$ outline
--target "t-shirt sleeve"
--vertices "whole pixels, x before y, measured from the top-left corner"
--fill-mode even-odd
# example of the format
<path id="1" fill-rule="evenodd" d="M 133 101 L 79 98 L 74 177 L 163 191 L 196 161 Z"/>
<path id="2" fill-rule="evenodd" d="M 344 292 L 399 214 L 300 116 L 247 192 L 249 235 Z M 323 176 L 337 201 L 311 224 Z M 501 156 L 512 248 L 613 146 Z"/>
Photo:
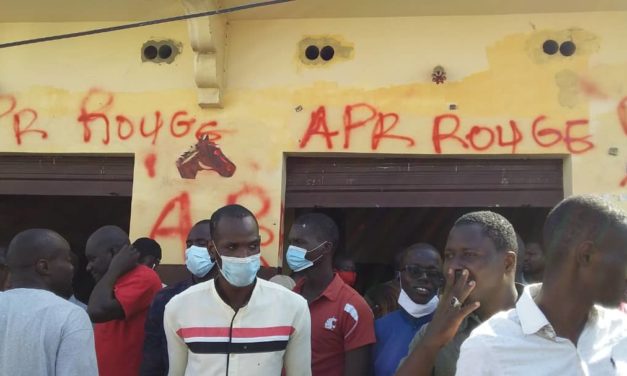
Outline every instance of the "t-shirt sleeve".
<path id="1" fill-rule="evenodd" d="M 77 307 L 68 314 L 57 354 L 57 358 L 55 366 L 56 375 L 73 376 L 98 376 L 98 371 L 94 340 L 93 328 L 85 311 Z"/>
<path id="2" fill-rule="evenodd" d="M 374 316 L 370 308 L 362 297 L 355 294 L 344 304 L 342 318 L 342 326 L 344 337 L 344 353 L 366 345 L 372 344 L 376 342 L 374 327 Z"/>
<path id="3" fill-rule="evenodd" d="M 136 270 L 132 271 L 118 280 L 114 287 L 114 295 L 122 307 L 126 318 L 132 317 L 136 314 L 145 311 L 149 308 L 152 301 L 157 292 L 161 289 L 161 283 L 156 273 L 150 269 L 139 266 Z"/>

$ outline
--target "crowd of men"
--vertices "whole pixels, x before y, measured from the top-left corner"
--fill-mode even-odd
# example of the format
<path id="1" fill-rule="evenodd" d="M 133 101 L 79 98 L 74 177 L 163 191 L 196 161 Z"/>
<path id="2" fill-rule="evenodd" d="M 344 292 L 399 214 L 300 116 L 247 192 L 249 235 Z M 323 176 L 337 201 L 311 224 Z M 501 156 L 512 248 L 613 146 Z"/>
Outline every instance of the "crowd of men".
<path id="1" fill-rule="evenodd" d="M 117 226 L 105 226 L 92 233 L 85 246 L 87 269 L 97 282 L 84 308 L 73 298 L 72 279 L 74 265 L 69 243 L 54 230 L 30 229 L 15 235 L 7 249 L 0 249 L 0 328 L 0 375 L 118 376 L 157 375 L 307 375 L 321 376 L 404 375 L 627 375 L 627 315 L 616 308 L 625 301 L 627 274 L 627 214 L 597 197 L 588 195 L 566 198 L 547 215 L 542 238 L 524 244 L 507 218 L 490 211 L 471 212 L 456 219 L 442 251 L 424 242 L 407 247 L 396 258 L 398 277 L 371 290 L 364 299 L 353 287 L 356 277 L 353 261 L 336 256 L 340 237 L 336 223 L 321 212 L 298 216 L 289 230 L 286 260 L 293 274 L 266 280 L 257 277 L 261 265 L 259 225 L 253 213 L 238 204 L 218 208 L 209 219 L 196 223 L 188 234 L 185 261 L 190 278 L 165 288 L 154 270 L 161 260 L 161 249 L 153 239 L 141 238 L 131 244 L 127 234 Z"/>

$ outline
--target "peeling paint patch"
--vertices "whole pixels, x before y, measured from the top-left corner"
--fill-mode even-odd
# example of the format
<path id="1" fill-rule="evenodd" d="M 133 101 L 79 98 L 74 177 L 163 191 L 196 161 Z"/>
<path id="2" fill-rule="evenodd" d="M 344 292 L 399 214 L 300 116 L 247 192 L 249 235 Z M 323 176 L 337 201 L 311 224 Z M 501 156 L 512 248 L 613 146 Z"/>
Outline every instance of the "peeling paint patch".
<path id="1" fill-rule="evenodd" d="M 564 61 L 576 59 L 586 59 L 596 52 L 600 49 L 600 38 L 588 31 L 578 28 L 573 28 L 564 30 L 549 30 L 535 31 L 527 41 L 525 48 L 532 61 L 538 64 L 541 64 L 558 61 Z M 552 54 L 545 52 L 546 41 L 553 41 L 561 48 L 560 52 L 556 51 Z M 564 54 L 572 42 L 576 48 L 571 56 Z"/>
<path id="2" fill-rule="evenodd" d="M 298 43 L 297 50 L 297 57 L 300 62 L 308 66 L 327 66 L 335 62 L 348 60 L 354 58 L 354 45 L 339 36 L 321 35 L 319 36 L 306 36 Z"/>

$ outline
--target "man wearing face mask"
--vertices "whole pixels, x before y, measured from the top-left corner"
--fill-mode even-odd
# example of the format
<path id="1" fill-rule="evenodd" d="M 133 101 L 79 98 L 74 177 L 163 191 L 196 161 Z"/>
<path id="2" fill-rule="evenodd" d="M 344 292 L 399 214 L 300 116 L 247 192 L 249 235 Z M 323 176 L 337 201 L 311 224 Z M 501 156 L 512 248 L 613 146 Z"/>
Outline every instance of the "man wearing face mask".
<path id="1" fill-rule="evenodd" d="M 333 255 L 339 241 L 339 231 L 332 219 L 322 213 L 310 213 L 297 218 L 289 233 L 289 245 L 286 256 L 287 261 L 291 269 L 297 272 L 303 271 L 305 275 L 293 289 L 307 299 L 311 314 L 312 336 L 312 375 L 317 376 L 360 376 L 369 374 L 370 365 L 371 345 L 375 342 L 373 314 L 365 300 L 333 271 Z"/>
<path id="2" fill-rule="evenodd" d="M 191 286 L 204 282 L 215 277 L 219 270 L 214 267 L 215 261 L 209 255 L 208 246 L 211 242 L 210 220 L 202 220 L 195 224 L 188 234 L 186 242 L 187 248 L 185 254 L 186 267 L 191 274 L 190 278 L 163 289 L 155 297 L 150 308 L 145 327 L 145 335 L 143 351 L 143 358 L 140 372 L 141 376 L 165 376 L 168 372 L 168 359 L 167 342 L 163 324 L 165 306 L 171 299 Z"/>
<path id="3" fill-rule="evenodd" d="M 210 252 L 220 273 L 214 279 L 193 286 L 175 297 L 166 305 L 164 323 L 168 346 L 170 376 L 187 375 L 280 375 L 284 369 L 286 376 L 300 375 L 311 376 L 309 365 L 311 359 L 310 316 L 304 299 L 279 285 L 256 277 L 260 264 L 260 240 L 258 224 L 253 214 L 247 209 L 239 205 L 229 205 L 217 210 L 211 217 L 211 228 L 212 238 Z"/>
<path id="4" fill-rule="evenodd" d="M 439 301 L 437 295 L 438 289 L 443 286 L 442 262 L 439 252 L 431 245 L 424 243 L 417 243 L 404 250 L 402 254 L 400 280 L 401 291 L 398 301 L 400 308 L 393 312 L 375 321 L 376 343 L 373 354 L 375 376 L 393 376 L 401 359 L 406 355 L 409 344 L 420 328 L 431 320 Z"/>
<path id="5" fill-rule="evenodd" d="M 343 281 L 350 286 L 354 288 L 357 278 L 356 267 L 355 263 L 352 258 L 347 255 L 343 254 L 337 254 L 334 259 L 334 272 L 338 274 Z"/>

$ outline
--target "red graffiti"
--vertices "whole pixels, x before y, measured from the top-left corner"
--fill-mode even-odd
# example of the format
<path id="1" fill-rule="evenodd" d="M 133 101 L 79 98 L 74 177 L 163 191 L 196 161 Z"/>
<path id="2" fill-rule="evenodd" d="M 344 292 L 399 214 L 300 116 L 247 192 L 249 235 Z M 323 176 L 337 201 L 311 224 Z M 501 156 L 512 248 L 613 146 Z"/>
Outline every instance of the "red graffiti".
<path id="1" fill-rule="evenodd" d="M 184 250 L 187 236 L 192 226 L 192 222 L 190 212 L 190 200 L 187 192 L 184 192 L 179 195 L 169 200 L 163 208 L 153 226 L 150 233 L 150 238 L 156 239 L 158 237 L 178 237 L 180 240 Z M 171 225 L 164 225 L 166 218 L 168 218 L 173 211 L 177 213 L 175 223 Z"/>
<path id="2" fill-rule="evenodd" d="M 493 147 L 496 141 L 498 147 L 511 147 L 511 154 L 516 153 L 517 145 L 523 140 L 523 136 L 516 122 L 512 120 L 508 123 L 510 130 L 511 138 L 507 139 L 503 128 L 500 124 L 493 127 L 482 125 L 473 125 L 463 138 L 457 135 L 461 127 L 461 120 L 456 114 L 444 114 L 435 117 L 432 130 L 432 140 L 436 153 L 442 154 L 442 143 L 447 140 L 454 140 L 458 143 L 465 149 L 471 148 L 475 151 L 484 151 Z M 445 123 L 453 124 L 453 128 L 445 133 L 442 128 Z"/>
<path id="3" fill-rule="evenodd" d="M 509 147 L 512 154 L 516 153 L 517 146 L 523 141 L 524 137 L 516 121 L 510 119 L 508 136 L 501 125 L 492 126 L 484 125 L 474 125 L 466 132 L 460 131 L 462 124 L 460 118 L 453 114 L 445 114 L 435 117 L 432 130 L 432 140 L 436 153 L 441 154 L 443 150 L 443 142 L 448 141 L 454 141 L 465 149 L 470 149 L 476 152 L 480 152 L 492 149 L 496 146 L 501 147 Z M 542 115 L 537 117 L 531 125 L 533 141 L 540 147 L 547 148 L 562 143 L 570 153 L 575 154 L 585 153 L 595 147 L 589 139 L 592 135 L 588 134 L 580 136 L 575 136 L 577 126 L 588 126 L 588 119 L 567 120 L 563 129 L 551 127 L 541 127 L 547 117 Z M 446 130 L 442 129 L 447 125 Z"/>
<path id="4" fill-rule="evenodd" d="M 0 113 L 0 118 L 12 114 L 12 126 L 15 139 L 17 144 L 21 146 L 23 136 L 34 133 L 40 135 L 41 139 L 48 139 L 48 133 L 41 129 L 34 128 L 33 126 L 38 118 L 38 112 L 31 108 L 24 108 L 16 111 L 17 105 L 17 101 L 15 97 L 10 95 L 0 95 L 0 104 L 7 102 L 7 107 L 4 111 Z"/>
<path id="5" fill-rule="evenodd" d="M 627 97 L 624 97 L 619 103 L 617 108 L 617 112 L 618 116 L 620 122 L 624 133 L 627 135 Z"/>
<path id="6" fill-rule="evenodd" d="M 416 145 L 414 139 L 408 136 L 390 133 L 397 127 L 400 118 L 398 114 L 394 113 L 384 113 L 380 112 L 372 105 L 365 103 L 359 103 L 345 106 L 342 121 L 343 126 L 342 131 L 344 137 L 343 148 L 346 149 L 350 148 L 353 132 L 360 128 L 365 128 L 372 125 L 372 130 L 370 136 L 372 150 L 377 150 L 382 140 L 386 139 L 402 141 L 406 143 L 408 147 Z M 334 149 L 333 138 L 341 133 L 337 130 L 331 131 L 327 121 L 326 108 L 320 105 L 311 115 L 309 124 L 304 135 L 301 139 L 299 145 L 301 149 L 307 146 L 313 136 L 321 136 L 325 141 L 328 150 Z"/>
<path id="7" fill-rule="evenodd" d="M 269 213 L 271 205 L 271 199 L 263 187 L 255 185 L 244 185 L 243 188 L 236 192 L 228 195 L 226 202 L 228 204 L 237 204 L 246 196 L 250 196 L 259 202 L 261 206 L 254 214 L 258 221 L 261 222 Z M 259 230 L 266 233 L 266 238 L 262 241 L 261 245 L 264 246 L 271 244 L 273 241 L 275 236 L 273 230 L 263 225 L 259 225 Z"/>
<path id="8" fill-rule="evenodd" d="M 312 112 L 309 124 L 304 136 L 300 141 L 299 147 L 302 148 L 306 147 L 311 137 L 315 135 L 320 135 L 325 138 L 327 149 L 333 149 L 332 138 L 340 133 L 337 131 L 331 132 L 328 127 L 327 122 L 326 114 L 326 110 L 324 106 L 320 106 L 318 109 Z"/>
<path id="9" fill-rule="evenodd" d="M 102 136 L 101 142 L 107 146 L 112 140 L 112 133 L 121 141 L 128 140 L 138 133 L 142 137 L 150 140 L 152 146 L 156 143 L 161 132 L 166 132 L 174 138 L 180 138 L 185 137 L 193 132 L 197 140 L 206 134 L 210 141 L 214 142 L 220 139 L 227 131 L 215 129 L 219 124 L 214 121 L 200 122 L 193 116 L 189 115 L 187 111 L 182 110 L 176 111 L 171 115 L 163 114 L 160 110 L 155 110 L 153 115 L 145 115 L 135 120 L 124 114 L 111 114 L 115 101 L 115 97 L 113 93 L 97 89 L 91 89 L 81 101 L 79 113 L 77 120 L 83 127 L 83 141 L 87 143 L 91 142 L 93 131 L 100 125 Z M 117 129 L 112 131 L 113 126 Z"/>
<path id="10" fill-rule="evenodd" d="M 627 175 L 625 175 L 625 177 L 621 180 L 620 185 L 620 187 L 627 187 Z"/>
<path id="11" fill-rule="evenodd" d="M 144 161 L 144 165 L 146 168 L 148 175 L 151 179 L 155 177 L 155 166 L 157 158 L 155 153 L 150 153 L 145 157 Z"/>
<path id="12" fill-rule="evenodd" d="M 587 96 L 592 98 L 607 99 L 608 97 L 599 87 L 595 82 L 584 79 L 580 79 L 580 86 L 583 93 Z"/>

